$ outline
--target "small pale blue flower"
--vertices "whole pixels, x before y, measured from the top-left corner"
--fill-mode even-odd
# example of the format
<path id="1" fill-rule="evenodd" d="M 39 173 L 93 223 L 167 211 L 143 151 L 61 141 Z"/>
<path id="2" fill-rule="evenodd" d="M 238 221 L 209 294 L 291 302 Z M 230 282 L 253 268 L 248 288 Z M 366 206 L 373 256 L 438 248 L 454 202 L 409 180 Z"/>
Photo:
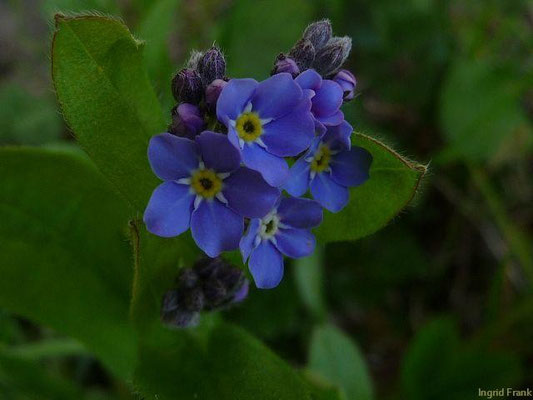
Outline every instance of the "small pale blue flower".
<path id="1" fill-rule="evenodd" d="M 282 279 L 284 271 L 283 255 L 293 258 L 298 258 L 308 256 L 315 250 L 315 238 L 310 229 L 319 225 L 322 220 L 322 209 L 318 203 L 310 199 L 298 198 L 281 198 L 273 209 L 264 217 L 251 219 L 247 232 L 240 241 L 240 249 L 244 262 L 248 261 L 249 268 L 257 287 L 265 289 L 276 287 Z"/>
<path id="2" fill-rule="evenodd" d="M 282 185 L 288 177 L 289 168 L 283 157 L 296 156 L 308 148 L 314 136 L 314 122 L 310 111 L 312 103 L 289 73 L 281 73 L 273 76 L 260 83 L 252 79 L 232 79 L 223 89 L 217 103 L 217 119 L 228 127 L 228 137 L 231 142 L 240 152 L 244 164 L 248 167 L 261 173 L 264 178 L 270 185 L 278 187 Z"/>
<path id="3" fill-rule="evenodd" d="M 298 76 L 295 81 L 312 100 L 312 106 L 311 110 L 315 121 L 315 130 L 319 136 L 323 135 L 328 127 L 341 124 L 345 117 L 340 109 L 343 102 L 343 90 L 339 84 L 331 80 L 324 79 L 314 69 L 308 69 Z"/>
<path id="4" fill-rule="evenodd" d="M 240 154 L 230 143 L 225 135 L 204 130 L 194 141 L 166 133 L 155 136 L 149 141 L 148 156 L 152 169 L 164 182 L 155 189 L 144 213 L 144 221 L 148 230 L 158 236 L 167 237 L 176 236 L 191 228 L 192 236 L 198 246 L 210 257 L 217 257 L 222 251 L 237 249 L 244 227 L 244 217 L 259 218 L 267 214 L 279 197 L 280 191 L 267 184 L 258 172 L 242 166 Z"/>
<path id="5" fill-rule="evenodd" d="M 283 189 L 293 196 L 302 196 L 310 188 L 313 198 L 319 202 L 323 207 L 332 212 L 337 212 L 346 206 L 349 200 L 349 188 L 363 184 L 369 177 L 369 171 L 372 160 L 371 154 L 366 150 L 357 146 L 351 146 L 350 138 L 352 128 L 345 120 L 341 125 L 329 127 L 322 138 L 316 138 L 308 151 L 294 163 L 290 171 L 290 177 Z"/>

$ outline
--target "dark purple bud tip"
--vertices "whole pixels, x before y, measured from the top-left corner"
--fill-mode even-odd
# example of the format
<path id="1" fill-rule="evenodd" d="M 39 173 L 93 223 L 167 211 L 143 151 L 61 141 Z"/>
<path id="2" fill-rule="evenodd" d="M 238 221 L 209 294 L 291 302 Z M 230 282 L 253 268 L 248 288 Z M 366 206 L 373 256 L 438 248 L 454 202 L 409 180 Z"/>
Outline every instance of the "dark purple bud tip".
<path id="1" fill-rule="evenodd" d="M 221 79 L 216 79 L 207 86 L 205 94 L 205 98 L 206 104 L 210 110 L 215 110 L 218 99 L 223 89 L 227 84 L 227 82 Z"/>
<path id="2" fill-rule="evenodd" d="M 189 290 L 183 292 L 183 299 L 184 309 L 191 312 L 197 312 L 201 311 L 204 307 L 205 301 L 205 297 L 203 292 L 200 287 L 196 287 Z"/>
<path id="3" fill-rule="evenodd" d="M 172 123 L 169 128 L 169 132 L 176 135 L 193 139 L 204 130 L 205 124 L 202 113 L 196 105 L 185 103 L 183 103 L 173 109 L 172 114 Z"/>
<path id="4" fill-rule="evenodd" d="M 301 73 L 310 68 L 315 58 L 315 49 L 311 41 L 302 37 L 295 45 L 290 51 L 288 55 L 290 57 L 295 61 Z"/>
<path id="5" fill-rule="evenodd" d="M 288 57 L 283 54 L 279 54 L 276 60 L 273 70 L 271 72 L 271 76 L 280 73 L 287 73 L 291 74 L 294 78 L 299 75 L 300 71 L 298 66 L 296 62 L 292 58 Z"/>
<path id="6" fill-rule="evenodd" d="M 330 21 L 327 19 L 315 22 L 309 25 L 304 32 L 303 37 L 311 42 L 316 50 L 318 50 L 324 46 L 332 37 L 332 27 Z"/>
<path id="7" fill-rule="evenodd" d="M 201 100 L 203 95 L 203 84 L 200 75 L 194 69 L 186 68 L 178 72 L 174 77 L 172 81 L 172 92 L 176 101 L 194 104 L 198 104 Z"/>
<path id="8" fill-rule="evenodd" d="M 196 272 L 191 268 L 184 268 L 180 271 L 180 275 L 179 275 L 177 280 L 177 284 L 180 288 L 184 288 L 188 289 L 192 288 L 197 285 L 198 280 L 198 276 Z"/>
<path id="9" fill-rule="evenodd" d="M 356 79 L 354 75 L 349 71 L 345 69 L 341 69 L 334 77 L 333 80 L 340 85 L 343 90 L 344 95 L 343 96 L 343 100 L 346 102 L 353 100 L 356 86 Z"/>
<path id="10" fill-rule="evenodd" d="M 225 75 L 226 66 L 226 62 L 223 53 L 216 47 L 212 47 L 210 50 L 206 51 L 199 61 L 197 67 L 203 83 L 207 86 L 212 82 L 217 79 L 223 79 Z"/>
<path id="11" fill-rule="evenodd" d="M 339 70 L 351 51 L 352 43 L 351 38 L 347 37 L 334 37 L 323 47 L 318 51 L 313 63 L 313 68 L 324 77 L 330 76 Z"/>
<path id="12" fill-rule="evenodd" d="M 182 301 L 180 296 L 177 290 L 170 290 L 164 294 L 161 310 L 161 318 L 162 322 L 169 326 L 179 328 L 184 328 L 197 325 L 199 318 L 198 312 L 191 311 L 187 310 L 181 305 Z"/>

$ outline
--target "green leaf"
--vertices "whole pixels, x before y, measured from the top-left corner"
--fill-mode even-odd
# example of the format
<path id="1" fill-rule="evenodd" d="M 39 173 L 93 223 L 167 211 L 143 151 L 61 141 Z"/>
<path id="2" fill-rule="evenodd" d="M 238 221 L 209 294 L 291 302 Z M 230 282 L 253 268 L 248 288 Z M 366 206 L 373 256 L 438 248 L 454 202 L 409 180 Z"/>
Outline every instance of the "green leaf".
<path id="1" fill-rule="evenodd" d="M 50 372 L 36 362 L 20 359 L 0 349 L 0 398 L 7 400 L 12 399 L 66 400 L 80 399 L 84 398 L 81 388 L 77 387 L 72 383 Z"/>
<path id="2" fill-rule="evenodd" d="M 202 400 L 218 399 L 223 400 L 277 400 L 310 399 L 306 384 L 294 370 L 262 344 L 242 330 L 225 323 L 215 322 L 213 327 L 201 327 L 194 330 L 167 332 L 167 335 L 159 335 L 158 340 L 153 340 L 140 350 L 141 358 L 135 381 L 138 390 L 150 399 L 161 399 L 192 398 Z"/>
<path id="3" fill-rule="evenodd" d="M 362 185 L 350 190 L 350 203 L 340 212 L 335 214 L 325 211 L 323 224 L 316 231 L 319 241 L 326 242 L 350 240 L 355 240 L 374 233 L 385 225 L 408 205 L 415 195 L 422 179 L 426 172 L 426 167 L 406 159 L 378 141 L 363 134 L 355 134 L 352 144 L 365 148 L 372 154 L 373 160 L 370 171 L 370 179 Z"/>
<path id="4" fill-rule="evenodd" d="M 181 22 L 177 17 L 177 9 L 181 4 L 181 0 L 160 0 L 153 3 L 149 11 L 141 22 L 137 30 L 138 36 L 146 42 L 144 54 L 144 62 L 151 80 L 155 83 L 157 90 L 163 104 L 169 109 L 172 105 L 173 100 L 171 90 L 171 78 L 175 68 L 170 58 L 169 52 L 170 46 L 169 41 L 169 37 L 172 31 L 178 28 L 177 23 Z"/>
<path id="5" fill-rule="evenodd" d="M 440 157 L 445 159 L 462 158 L 473 162 L 486 161 L 498 156 L 514 159 L 518 154 L 523 153 L 533 145 L 533 130 L 522 109 L 520 98 L 525 80 L 517 78 L 506 69 L 497 69 L 484 59 L 457 59 L 452 64 L 441 95 L 440 117 L 442 129 L 449 146 Z"/>
<path id="6" fill-rule="evenodd" d="M 252 76 L 257 79 L 263 79 L 268 77 L 277 55 L 281 52 L 288 51 L 301 36 L 306 26 L 312 19 L 312 8 L 310 3 L 303 0 L 297 0 L 287 1 L 283 0 L 259 1 L 237 0 L 234 4 L 227 19 L 223 21 L 222 30 L 219 40 L 227 55 L 228 69 L 234 77 L 247 77 Z M 268 23 L 261 23 L 261 21 L 268 21 Z"/>
<path id="7" fill-rule="evenodd" d="M 522 375 L 522 368 L 516 356 L 502 352 L 498 352 L 473 346 L 460 340 L 458 331 L 453 321 L 448 318 L 440 318 L 429 323 L 418 332 L 408 350 L 402 366 L 401 381 L 404 393 L 408 399 L 419 400 L 431 399 L 438 400 L 468 400 L 477 396 L 478 388 L 489 390 L 515 386 L 520 382 Z"/>
<path id="8" fill-rule="evenodd" d="M 294 260 L 292 269 L 294 273 L 296 285 L 301 299 L 310 312 L 318 319 L 324 318 L 326 313 L 326 307 L 324 298 L 323 281 L 323 272 L 324 254 L 322 246 L 317 246 L 314 253 L 311 256 Z"/>
<path id="9" fill-rule="evenodd" d="M 338 387 L 330 383 L 326 380 L 319 376 L 309 371 L 304 371 L 303 375 L 306 381 L 311 392 L 311 396 L 312 400 L 346 400 L 346 396 L 342 390 Z"/>
<path id="10" fill-rule="evenodd" d="M 133 38 L 124 24 L 115 19 L 90 15 L 75 17 L 56 16 L 56 28 L 52 48 L 52 73 L 58 99 L 65 119 L 81 145 L 102 172 L 137 211 L 142 211 L 158 181 L 151 170 L 147 158 L 147 148 L 150 137 L 165 130 L 165 125 L 160 106 L 151 86 L 143 65 L 141 43 Z"/>
<path id="11" fill-rule="evenodd" d="M 323 325 L 315 329 L 312 336 L 308 368 L 312 372 L 322 377 L 339 386 L 346 396 L 346 400 L 365 400 L 374 398 L 373 394 L 372 383 L 362 354 L 356 344 L 341 331 L 332 325 Z"/>
<path id="12" fill-rule="evenodd" d="M 134 359 L 135 341 L 128 319 L 128 305 L 131 281 L 130 255 L 125 233 L 127 215 L 125 203 L 119 198 L 90 162 L 64 152 L 60 153 L 48 150 L 4 148 L 0 150 L 0 243 L 0 306 L 10 311 L 24 316 L 83 342 L 89 350 L 98 356 L 117 374 L 126 377 L 131 370 Z"/>

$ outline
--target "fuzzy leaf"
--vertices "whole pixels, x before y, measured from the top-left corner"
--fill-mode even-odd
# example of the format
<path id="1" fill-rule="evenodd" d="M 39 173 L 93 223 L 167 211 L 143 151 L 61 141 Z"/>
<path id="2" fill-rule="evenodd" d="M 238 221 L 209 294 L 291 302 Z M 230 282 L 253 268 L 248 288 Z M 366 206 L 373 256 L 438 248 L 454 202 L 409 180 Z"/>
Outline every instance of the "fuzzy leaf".
<path id="1" fill-rule="evenodd" d="M 374 398 L 371 379 L 368 373 L 364 358 L 357 346 L 342 332 L 332 325 L 325 325 L 315 329 L 312 338 L 308 367 L 310 371 L 324 378 L 337 385 L 345 395 L 347 400 L 369 400 Z"/>
<path id="2" fill-rule="evenodd" d="M 412 162 L 404 158 L 380 142 L 363 134 L 355 134 L 352 144 L 365 148 L 372 154 L 373 160 L 370 171 L 370 179 L 361 186 L 351 189 L 349 204 L 341 211 L 337 213 L 331 213 L 325 210 L 323 223 L 316 231 L 318 239 L 324 242 L 355 240 L 374 233 L 384 226 L 407 206 L 414 196 L 426 171 L 426 167 Z"/>
<path id="3" fill-rule="evenodd" d="M 67 17 L 56 14 L 56 28 L 52 49 L 52 73 L 57 95 L 64 117 L 81 145 L 102 172 L 137 211 L 142 211 L 158 181 L 151 170 L 147 158 L 147 148 L 150 137 L 165 130 L 164 118 L 144 68 L 141 54 L 142 44 L 133 38 L 124 24 L 112 18 L 92 16 Z"/>
<path id="4" fill-rule="evenodd" d="M 135 355 L 135 339 L 128 320 L 128 306 L 131 278 L 130 256 L 124 228 L 128 218 L 125 205 L 90 162 L 71 154 L 48 150 L 7 148 L 0 151 L 0 252 L 0 306 L 77 339 L 85 344 L 88 349 L 99 357 L 117 374 L 126 377 L 130 374 Z"/>

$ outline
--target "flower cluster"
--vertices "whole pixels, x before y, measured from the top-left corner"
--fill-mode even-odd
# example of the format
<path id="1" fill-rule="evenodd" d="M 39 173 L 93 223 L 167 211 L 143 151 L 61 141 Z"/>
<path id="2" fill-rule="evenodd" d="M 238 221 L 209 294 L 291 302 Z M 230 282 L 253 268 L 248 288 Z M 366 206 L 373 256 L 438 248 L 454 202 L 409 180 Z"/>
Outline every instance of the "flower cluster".
<path id="1" fill-rule="evenodd" d="M 199 319 L 199 313 L 204 310 L 208 311 L 226 308 L 245 299 L 248 293 L 249 283 L 241 270 L 225 262 L 219 258 L 213 259 L 206 258 L 199 261 L 191 268 L 185 268 L 181 269 L 174 288 L 166 292 L 163 298 L 161 310 L 161 320 L 170 326 L 183 327 L 196 325 Z"/>
<path id="2" fill-rule="evenodd" d="M 365 149 L 351 145 L 352 128 L 340 109 L 343 103 L 354 98 L 356 79 L 350 71 L 340 69 L 351 49 L 351 38 L 333 37 L 330 22 L 325 20 L 310 25 L 289 53 L 278 55 L 270 78 L 258 83 L 255 79 L 229 79 L 226 75 L 226 64 L 222 51 L 214 47 L 204 53 L 193 52 L 186 68 L 178 72 L 172 82 L 173 93 L 178 103 L 172 110 L 172 121 L 167 132 L 154 136 L 149 143 L 148 157 L 154 173 L 165 182 L 155 189 L 144 214 L 144 221 L 149 231 L 163 237 L 176 236 L 190 229 L 196 243 L 209 257 L 216 257 L 225 251 L 239 248 L 258 288 L 272 288 L 278 285 L 283 275 L 283 256 L 294 258 L 309 256 L 315 249 L 315 240 L 311 230 L 322 222 L 322 207 L 331 212 L 340 212 L 349 203 L 349 188 L 360 185 L 368 179 L 372 157 Z M 309 191 L 312 198 L 303 197 Z"/>

